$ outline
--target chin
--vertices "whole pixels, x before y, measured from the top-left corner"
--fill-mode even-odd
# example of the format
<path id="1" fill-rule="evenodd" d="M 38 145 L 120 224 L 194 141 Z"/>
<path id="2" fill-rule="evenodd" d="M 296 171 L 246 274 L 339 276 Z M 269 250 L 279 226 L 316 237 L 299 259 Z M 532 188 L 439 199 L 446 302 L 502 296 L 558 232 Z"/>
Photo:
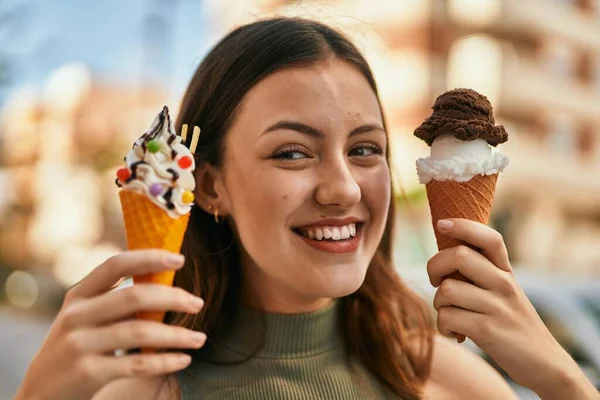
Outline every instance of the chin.
<path id="1" fill-rule="evenodd" d="M 356 292 L 360 287 L 362 283 L 361 281 L 361 284 L 350 286 L 348 286 L 332 288 L 322 295 L 322 297 L 337 298 L 341 298 L 352 294 Z"/>
<path id="2" fill-rule="evenodd" d="M 338 298 L 346 296 L 357 291 L 363 283 L 366 275 L 366 269 L 355 267 L 353 271 L 349 272 L 349 269 L 344 269 L 334 272 L 331 276 L 321 279 L 320 282 L 315 282 L 312 286 L 319 293 L 313 293 L 319 297 L 325 297 Z"/>

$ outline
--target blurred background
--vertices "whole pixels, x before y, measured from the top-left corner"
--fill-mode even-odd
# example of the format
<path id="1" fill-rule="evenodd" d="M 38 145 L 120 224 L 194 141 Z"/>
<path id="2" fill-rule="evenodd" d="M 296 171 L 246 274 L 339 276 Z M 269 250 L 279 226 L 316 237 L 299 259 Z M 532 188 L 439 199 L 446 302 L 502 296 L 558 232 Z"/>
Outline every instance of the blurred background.
<path id="1" fill-rule="evenodd" d="M 519 280 L 549 328 L 600 388 L 600 0 L 333 0 L 329 1 L 241 0 L 145 0 L 86 2 L 71 0 L 0 0 L 0 399 L 11 398 L 61 303 L 64 292 L 102 261 L 126 248 L 114 176 L 124 152 L 145 130 L 164 103 L 176 114 L 186 84 L 205 53 L 232 27 L 267 16 L 288 15 L 315 18 L 339 28 L 352 37 L 369 60 L 377 78 L 390 128 L 399 213 L 396 264 L 407 281 L 427 298 L 434 296 L 425 274 L 425 262 L 437 251 L 425 193 L 415 174 L 415 158 L 428 156 L 429 148 L 411 133 L 429 113 L 435 97 L 448 89 L 468 86 L 486 94 L 494 105 L 497 122 L 506 126 L 511 140 L 500 148 L 512 161 L 499 180 L 491 224 L 504 235 Z M 522 398 L 536 398 L 512 383 Z M 468 348 L 481 353 L 471 342 Z"/>

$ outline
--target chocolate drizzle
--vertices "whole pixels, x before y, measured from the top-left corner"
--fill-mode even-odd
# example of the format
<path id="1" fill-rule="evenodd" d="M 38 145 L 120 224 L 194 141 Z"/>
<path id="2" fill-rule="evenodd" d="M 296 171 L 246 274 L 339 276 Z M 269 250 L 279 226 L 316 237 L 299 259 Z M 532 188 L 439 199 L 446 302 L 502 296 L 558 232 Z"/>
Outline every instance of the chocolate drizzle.
<path id="1" fill-rule="evenodd" d="M 158 123 L 140 137 L 132 146 L 132 151 L 137 146 L 141 146 L 144 152 L 144 159 L 148 150 L 147 146 L 150 141 L 158 139 L 163 131 L 165 124 L 167 124 L 167 129 L 168 135 L 165 139 L 171 151 L 170 152 L 171 161 L 175 160 L 178 154 L 176 150 L 171 146 L 178 136 L 172 132 L 168 107 L 164 106 L 161 112 L 158 116 Z M 132 181 L 140 178 L 137 170 L 140 165 L 148 164 L 148 162 L 141 160 L 133 163 L 129 166 L 131 174 L 124 183 L 126 184 Z M 169 187 L 161 197 L 164 199 L 167 209 L 172 210 L 176 207 L 172 200 L 173 192 L 173 187 Z M 166 170 L 171 176 L 171 180 L 174 184 L 178 180 L 180 176 L 178 172 L 171 167 Z M 118 187 L 123 187 L 123 185 L 117 178 L 115 182 Z M 124 157 L 124 162 L 127 162 L 127 157 Z"/>
<path id="2" fill-rule="evenodd" d="M 137 167 L 142 164 L 146 164 L 148 163 L 142 160 L 143 161 L 138 161 L 133 163 L 130 167 L 131 171 L 131 174 L 125 183 L 128 183 L 135 179 L 137 179 Z"/>
<path id="3" fill-rule="evenodd" d="M 168 172 L 172 174 L 172 182 L 176 182 L 179 177 L 179 173 L 171 168 L 168 168 L 167 171 Z"/>
<path id="4" fill-rule="evenodd" d="M 170 146 L 177 136 L 175 135 L 170 135 L 168 139 L 167 140 L 167 144 Z M 175 159 L 178 153 L 177 152 L 177 151 L 172 148 L 171 149 L 171 159 Z M 169 126 L 169 131 L 170 129 L 170 124 Z"/>
<path id="5" fill-rule="evenodd" d="M 169 188 L 165 194 L 164 193 L 163 197 L 166 203 L 167 208 L 170 210 L 174 209 L 175 207 L 173 202 L 172 201 L 172 194 L 173 188 Z"/>
<path id="6" fill-rule="evenodd" d="M 144 152 L 147 151 L 147 144 L 151 141 L 157 139 L 160 135 L 162 131 L 165 124 L 167 124 L 167 131 L 169 135 L 166 142 L 170 145 L 175 139 L 177 136 L 172 132 L 171 127 L 171 122 L 168 108 L 165 104 L 162 111 L 158 116 L 159 120 L 158 124 L 148 131 L 141 136 L 142 141 L 140 145 L 141 145 Z M 174 160 L 173 150 L 171 155 Z"/>

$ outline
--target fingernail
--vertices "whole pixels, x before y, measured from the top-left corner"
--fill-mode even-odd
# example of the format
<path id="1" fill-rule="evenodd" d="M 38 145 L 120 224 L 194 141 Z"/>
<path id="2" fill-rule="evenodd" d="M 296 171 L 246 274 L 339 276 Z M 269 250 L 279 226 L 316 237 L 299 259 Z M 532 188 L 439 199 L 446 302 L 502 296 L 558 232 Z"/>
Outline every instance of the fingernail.
<path id="1" fill-rule="evenodd" d="M 203 299 L 199 297 L 195 296 L 192 295 L 190 298 L 190 302 L 193 307 L 198 310 L 203 307 L 204 303 Z"/>
<path id="2" fill-rule="evenodd" d="M 450 220 L 446 220 L 444 219 L 438 221 L 437 226 L 438 230 L 444 232 L 448 232 L 453 228 L 454 224 L 454 222 Z"/>
<path id="3" fill-rule="evenodd" d="M 182 266 L 184 262 L 184 256 L 180 254 L 170 254 L 165 257 L 165 261 L 168 266 L 173 268 L 177 268 Z"/>
<path id="4" fill-rule="evenodd" d="M 189 355 L 185 354 L 180 354 L 176 356 L 176 363 L 181 366 L 183 367 L 189 365 L 191 362 L 191 358 Z"/>
<path id="5" fill-rule="evenodd" d="M 190 333 L 190 335 L 192 339 L 195 343 L 200 344 L 204 343 L 206 336 L 205 334 L 201 332 L 194 331 Z"/>

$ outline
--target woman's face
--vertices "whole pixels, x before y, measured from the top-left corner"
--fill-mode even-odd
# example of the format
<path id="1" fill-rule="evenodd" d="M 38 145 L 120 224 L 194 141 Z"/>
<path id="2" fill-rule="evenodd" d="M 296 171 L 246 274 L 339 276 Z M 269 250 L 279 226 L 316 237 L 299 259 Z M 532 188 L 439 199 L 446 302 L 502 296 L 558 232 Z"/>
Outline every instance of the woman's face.
<path id="1" fill-rule="evenodd" d="M 321 307 L 333 298 L 345 296 L 357 290 L 363 282 L 368 267 L 383 234 L 390 198 L 390 176 L 385 154 L 387 138 L 376 96 L 365 78 L 352 66 L 341 61 L 329 61 L 314 66 L 285 69 L 268 76 L 248 93 L 226 138 L 225 160 L 219 174 L 219 205 L 221 212 L 229 215 L 242 248 L 245 300 L 272 312 L 300 312 Z"/>

